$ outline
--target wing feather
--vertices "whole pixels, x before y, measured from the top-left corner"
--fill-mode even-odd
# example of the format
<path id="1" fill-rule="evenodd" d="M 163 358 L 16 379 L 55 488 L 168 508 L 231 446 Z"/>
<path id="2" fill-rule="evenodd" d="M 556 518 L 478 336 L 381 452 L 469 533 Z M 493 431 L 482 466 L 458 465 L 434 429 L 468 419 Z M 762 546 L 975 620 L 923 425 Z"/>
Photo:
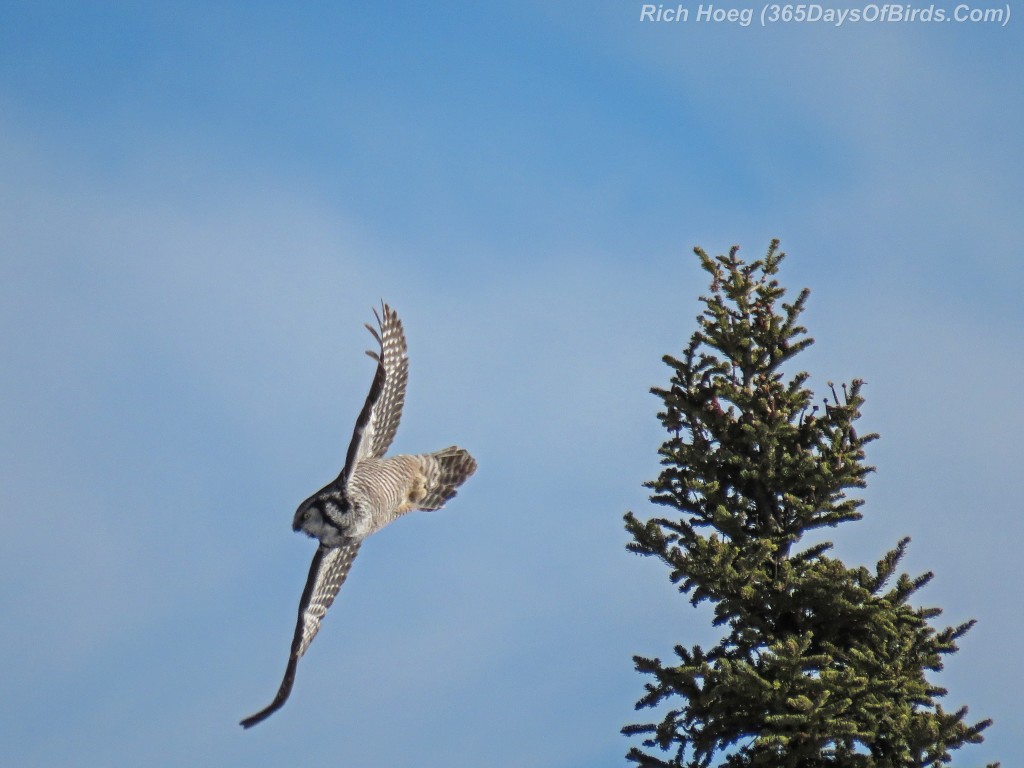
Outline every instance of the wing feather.
<path id="1" fill-rule="evenodd" d="M 367 324 L 367 328 L 379 345 L 379 351 L 367 351 L 367 355 L 378 362 L 371 388 L 357 421 L 347 453 L 345 465 L 337 481 L 341 488 L 346 488 L 357 463 L 368 457 L 381 457 L 391 445 L 398 427 L 403 409 L 408 377 L 407 345 L 402 324 L 396 312 L 388 305 L 382 302 L 382 313 L 374 312 L 379 330 Z"/>
<path id="2" fill-rule="evenodd" d="M 322 620 L 346 578 L 361 544 L 356 543 L 334 548 L 319 547 L 314 555 L 299 606 L 297 621 L 285 674 L 273 701 L 261 711 L 241 721 L 243 728 L 250 728 L 268 717 L 282 707 L 289 697 L 293 685 L 298 661 L 303 655 L 318 632 Z"/>

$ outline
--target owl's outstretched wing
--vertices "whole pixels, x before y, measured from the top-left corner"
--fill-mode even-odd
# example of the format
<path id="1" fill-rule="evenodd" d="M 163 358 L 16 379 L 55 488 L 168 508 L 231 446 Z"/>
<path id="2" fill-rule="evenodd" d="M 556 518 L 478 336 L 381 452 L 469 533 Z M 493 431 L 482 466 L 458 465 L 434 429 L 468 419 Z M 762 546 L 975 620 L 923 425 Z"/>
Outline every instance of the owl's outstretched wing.
<path id="1" fill-rule="evenodd" d="M 338 477 L 325 491 L 340 492 L 340 508 L 346 513 L 345 489 L 358 463 L 366 458 L 383 456 L 393 440 L 402 412 L 408 376 L 407 348 L 402 324 L 394 310 L 382 301 L 382 313 L 374 312 L 379 329 L 366 325 L 379 344 L 379 352 L 367 351 L 368 355 L 378 362 L 369 393 L 357 420 L 347 453 L 344 467 Z M 242 721 L 243 727 L 248 728 L 262 721 L 283 706 L 291 692 L 298 662 L 317 633 L 321 622 L 346 577 L 359 548 L 359 541 L 353 541 L 338 547 L 319 547 L 313 558 L 301 600 L 287 668 L 275 698 L 266 708 Z M 329 510 L 324 513 L 336 524 Z"/>
<path id="2" fill-rule="evenodd" d="M 359 542 L 333 548 L 319 547 L 314 555 L 299 606 L 296 626 L 286 670 L 278 691 L 272 703 L 259 712 L 241 721 L 243 728 L 249 728 L 265 719 L 282 707 L 290 695 L 298 662 L 318 632 L 321 621 L 334 600 L 349 571 L 359 549 Z"/>
<path id="3" fill-rule="evenodd" d="M 367 323 L 366 327 L 378 342 L 380 348 L 379 353 L 367 351 L 368 356 L 378 361 L 378 367 L 383 367 L 385 375 L 382 389 L 372 408 L 365 441 L 361 441 L 361 447 L 358 458 L 383 456 L 392 443 L 401 418 L 408 379 L 408 368 L 407 345 L 402 324 L 395 311 L 382 301 L 383 318 L 374 310 L 378 324 L 379 332 Z"/>
<path id="4" fill-rule="evenodd" d="M 407 346 L 402 324 L 395 311 L 382 301 L 382 315 L 373 310 L 378 323 L 379 331 L 368 324 L 367 328 L 379 343 L 379 352 L 367 350 L 366 354 L 377 361 L 377 369 L 367 398 L 357 420 L 347 453 L 345 465 L 336 482 L 340 488 L 345 489 L 357 463 L 366 457 L 382 457 L 393 440 L 400 421 L 408 378 Z"/>

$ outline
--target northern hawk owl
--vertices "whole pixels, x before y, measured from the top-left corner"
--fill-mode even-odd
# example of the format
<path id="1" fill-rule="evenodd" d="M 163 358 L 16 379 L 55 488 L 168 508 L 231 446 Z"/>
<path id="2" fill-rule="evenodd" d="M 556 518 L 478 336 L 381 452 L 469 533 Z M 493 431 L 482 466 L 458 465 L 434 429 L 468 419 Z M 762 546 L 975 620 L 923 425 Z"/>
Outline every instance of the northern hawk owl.
<path id="1" fill-rule="evenodd" d="M 454 446 L 433 453 L 383 457 L 395 435 L 403 408 L 408 372 L 407 348 L 402 324 L 394 310 L 382 303 L 382 316 L 374 310 L 379 330 L 366 326 L 379 344 L 379 352 L 366 351 L 378 364 L 368 396 L 355 425 L 344 467 L 337 478 L 301 503 L 294 516 L 293 528 L 319 540 L 299 604 L 298 616 L 286 671 L 274 700 L 264 709 L 240 722 L 246 729 L 264 720 L 284 704 L 291 691 L 298 662 L 318 632 L 322 620 L 345 579 L 363 540 L 410 510 L 439 510 L 476 469 L 476 460 L 464 449 Z"/>

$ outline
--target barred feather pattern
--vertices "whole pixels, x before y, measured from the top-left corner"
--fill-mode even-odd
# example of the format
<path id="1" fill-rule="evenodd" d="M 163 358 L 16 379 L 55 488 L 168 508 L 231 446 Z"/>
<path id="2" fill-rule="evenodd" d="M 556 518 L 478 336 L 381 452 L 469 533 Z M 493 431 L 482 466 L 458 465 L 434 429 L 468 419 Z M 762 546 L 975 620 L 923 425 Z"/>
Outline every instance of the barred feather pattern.
<path id="1" fill-rule="evenodd" d="M 475 459 L 464 449 L 454 445 L 424 457 L 429 468 L 424 474 L 426 479 L 424 496 L 416 504 L 416 508 L 422 510 L 434 510 L 442 508 L 444 504 L 456 495 L 458 487 L 475 472 L 477 465 Z"/>
<path id="2" fill-rule="evenodd" d="M 261 722 L 282 707 L 290 695 L 294 682 L 298 662 L 318 632 L 322 619 L 333 602 L 341 585 L 345 580 L 359 548 L 359 541 L 344 546 L 330 548 L 321 546 L 314 555 L 299 607 L 297 621 L 286 669 L 276 695 L 270 704 L 258 712 L 242 720 L 241 725 L 247 729 Z"/>
<path id="3" fill-rule="evenodd" d="M 408 379 L 408 366 L 407 345 L 402 324 L 395 311 L 387 303 L 382 303 L 382 315 L 373 310 L 378 323 L 379 331 L 368 324 L 365 326 L 379 343 L 379 352 L 367 351 L 367 355 L 377 361 L 384 371 L 384 380 L 379 396 L 373 404 L 368 424 L 357 454 L 356 460 L 383 456 L 393 441 L 401 418 Z"/>
<path id="4" fill-rule="evenodd" d="M 357 465 L 346 492 L 353 505 L 356 519 L 363 523 L 353 534 L 362 538 L 379 530 L 405 513 L 415 510 L 437 510 L 456 495 L 458 487 L 476 471 L 476 462 L 467 450 L 454 446 L 429 454 L 401 455 L 379 459 L 366 459 Z"/>
<path id="5" fill-rule="evenodd" d="M 322 619 L 332 604 L 341 586 L 346 579 L 360 546 L 359 541 L 349 545 L 325 550 L 323 556 L 313 580 L 312 590 L 308 604 L 301 610 L 299 618 L 301 630 L 298 646 L 293 652 L 298 658 L 304 654 L 319 630 Z"/>

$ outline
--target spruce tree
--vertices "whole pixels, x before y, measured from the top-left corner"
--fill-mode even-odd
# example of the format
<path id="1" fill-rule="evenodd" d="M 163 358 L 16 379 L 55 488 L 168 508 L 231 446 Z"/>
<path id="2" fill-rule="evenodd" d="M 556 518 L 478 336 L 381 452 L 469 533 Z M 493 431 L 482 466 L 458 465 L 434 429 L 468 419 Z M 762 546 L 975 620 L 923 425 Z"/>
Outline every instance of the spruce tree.
<path id="1" fill-rule="evenodd" d="M 643 521 L 628 512 L 625 518 L 632 552 L 657 557 L 670 568 L 670 579 L 694 606 L 707 600 L 724 635 L 713 648 L 677 645 L 671 661 L 634 656 L 636 669 L 650 678 L 636 708 L 668 708 L 660 722 L 628 725 L 622 733 L 647 737 L 627 757 L 641 766 L 808 768 L 819 766 L 867 768 L 948 765 L 951 750 L 980 741 L 991 720 L 969 724 L 966 707 L 948 713 L 938 701 L 947 692 L 928 679 L 974 622 L 943 628 L 932 626 L 941 609 L 912 607 L 910 600 L 933 576 L 895 575 L 910 539 L 902 539 L 873 569 L 849 567 L 829 554 L 832 544 L 802 542 L 808 532 L 860 519 L 862 500 L 846 494 L 866 485 L 865 445 L 878 436 L 854 430 L 863 402 L 861 380 L 828 389 L 820 405 L 806 385 L 809 375 L 802 371 L 785 380 L 783 366 L 814 342 L 797 322 L 810 293 L 806 288 L 789 304 L 776 276 L 784 255 L 774 240 L 764 258 L 747 264 L 733 250 L 715 258 L 694 249 L 712 282 L 697 329 L 680 358 L 664 356 L 673 373 L 668 388 L 651 390 L 664 402 L 659 417 L 669 436 L 660 449 L 662 468 L 650 499 L 670 514 Z"/>

